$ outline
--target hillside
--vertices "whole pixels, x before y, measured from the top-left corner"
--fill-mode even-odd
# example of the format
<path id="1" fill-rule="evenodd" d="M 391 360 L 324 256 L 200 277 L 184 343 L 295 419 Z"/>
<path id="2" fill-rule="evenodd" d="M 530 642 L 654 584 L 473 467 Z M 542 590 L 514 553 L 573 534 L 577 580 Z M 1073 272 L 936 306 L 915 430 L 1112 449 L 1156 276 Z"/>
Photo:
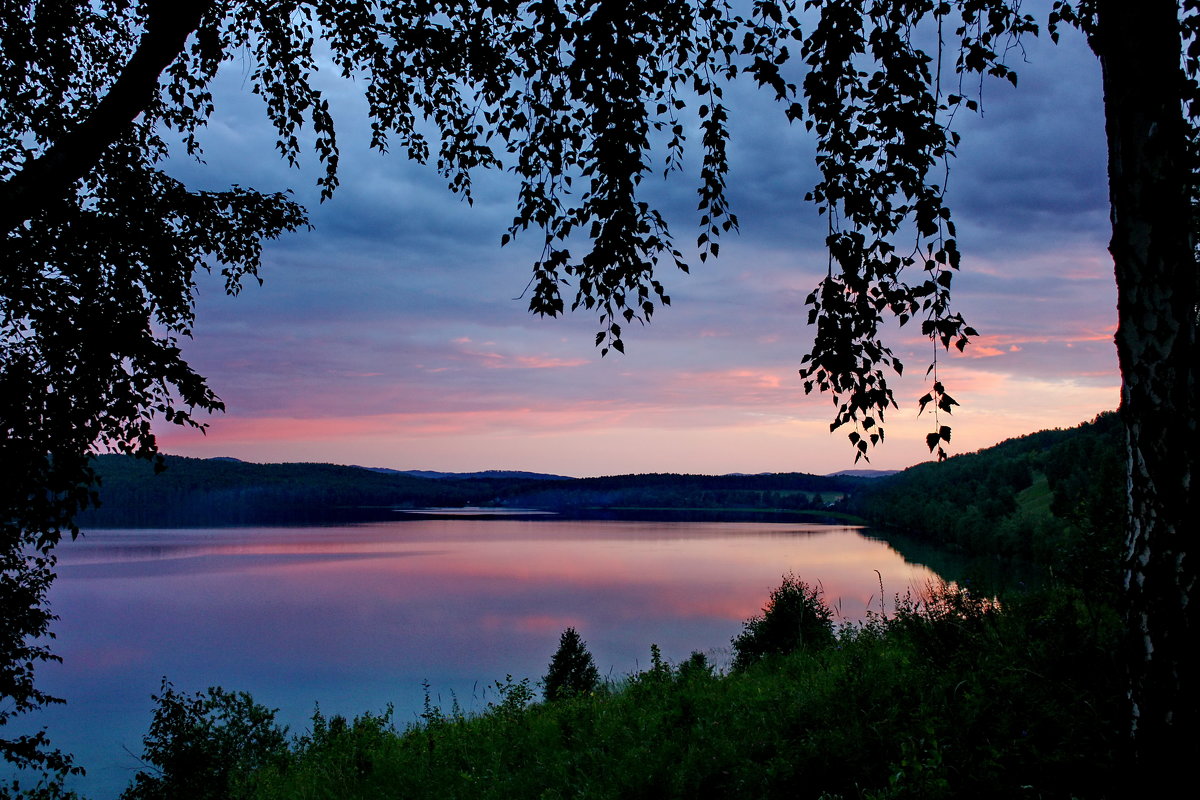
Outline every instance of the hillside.
<path id="1" fill-rule="evenodd" d="M 384 473 L 359 467 L 306 463 L 257 464 L 231 459 L 197 459 L 166 455 L 165 470 L 156 475 L 151 463 L 119 455 L 102 455 L 94 462 L 102 483 L 99 490 L 101 506 L 80 516 L 81 527 L 177 527 L 219 525 L 296 523 L 394 518 L 394 509 L 434 506 L 464 506 L 492 501 L 499 490 L 520 487 L 521 480 L 434 480 L 397 473 Z"/>
<path id="2" fill-rule="evenodd" d="M 548 481 L 526 487 L 505 497 L 504 504 L 553 509 L 571 513 L 599 510 L 651 512 L 655 510 L 725 512 L 761 512 L 789 514 L 804 512 L 829 513 L 828 507 L 863 484 L 863 479 L 795 473 L 714 476 L 665 473 L 651 473 L 577 479 L 570 481 Z"/>
<path id="3" fill-rule="evenodd" d="M 730 514 L 749 519 L 756 514 L 792 514 L 821 511 L 862 481 L 856 479 L 808 475 L 800 473 L 735 476 L 654 474 L 575 479 L 528 473 L 485 472 L 464 476 L 417 477 L 398 471 L 314 463 L 257 464 L 228 458 L 199 459 L 165 456 L 165 470 L 156 475 L 151 463 L 115 454 L 96 458 L 101 506 L 79 516 L 81 527 L 173 527 L 288 524 L 396 519 L 396 512 L 413 508 L 481 506 L 503 509 L 540 508 L 581 517 L 605 513 L 673 514 L 685 511 Z"/>
<path id="4" fill-rule="evenodd" d="M 895 531 L 969 555 L 1018 559 L 1058 573 L 1069 573 L 1078 585 L 1109 584 L 1115 579 L 1115 564 L 1123 536 L 1124 474 L 1121 429 L 1117 413 L 1108 412 L 1074 428 L 1043 431 L 1012 439 L 987 449 L 937 462 L 922 463 L 893 476 L 874 480 L 848 499 L 844 508 L 885 529 Z"/>

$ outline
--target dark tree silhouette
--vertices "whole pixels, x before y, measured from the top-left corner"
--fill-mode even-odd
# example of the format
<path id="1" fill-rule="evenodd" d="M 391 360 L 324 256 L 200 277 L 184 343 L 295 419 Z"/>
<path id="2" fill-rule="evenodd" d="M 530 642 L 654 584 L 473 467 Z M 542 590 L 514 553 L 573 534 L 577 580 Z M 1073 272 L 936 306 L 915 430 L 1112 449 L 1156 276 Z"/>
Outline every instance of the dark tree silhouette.
<path id="1" fill-rule="evenodd" d="M 262 241 L 305 225 L 305 213 L 284 194 L 251 190 L 193 191 L 161 171 L 169 128 L 199 155 L 199 135 L 214 107 L 210 86 L 221 63 L 237 58 L 248 64 L 248 88 L 262 97 L 283 157 L 297 161 L 301 126 L 311 126 L 324 198 L 337 188 L 338 146 L 328 103 L 311 82 L 320 37 L 336 66 L 364 86 L 375 146 L 433 162 L 452 190 L 470 198 L 472 171 L 504 164 L 521 182 L 509 238 L 535 230 L 544 250 L 533 268 L 530 309 L 550 316 L 579 306 L 599 314 L 598 346 L 623 351 L 622 325 L 647 319 L 670 299 L 655 270 L 661 263 L 686 268 L 662 215 L 639 195 L 657 132 L 668 172 L 681 170 L 686 126 L 699 124 L 699 258 L 717 255 L 719 235 L 737 226 L 725 200 L 727 113 L 721 86 L 741 74 L 766 87 L 788 120 L 802 120 L 815 134 L 820 178 L 808 194 L 828 218 L 829 270 L 808 301 L 817 336 L 800 369 L 806 390 L 831 391 L 857 457 L 883 439 L 884 412 L 896 404 L 886 374 L 903 368 L 880 336 L 885 317 L 916 321 L 937 346 L 963 348 L 974 332 L 950 306 L 950 286 L 961 259 L 941 176 L 958 143 L 953 114 L 979 106 L 970 89 L 979 75 L 1017 82 L 1004 57 L 1014 40 L 1038 29 L 1016 0 L 822 0 L 749 1 L 741 17 L 720 0 L 527 0 L 238 0 L 28 0 L 0 6 L 0 423 L 6 480 L 0 482 L 0 723 L 47 700 L 32 688 L 33 664 L 51 655 L 37 640 L 50 623 L 43 596 L 53 571 L 53 547 L 94 495 L 89 455 L 104 448 L 154 457 L 153 418 L 195 426 L 194 413 L 222 408 L 208 384 L 181 357 L 177 339 L 191 333 L 195 273 L 217 267 L 231 292 L 258 273 Z M 1195 1 L 1058 0 L 1049 23 L 1083 29 L 1103 69 L 1119 320 L 1117 336 L 1129 464 L 1128 569 L 1132 727 L 1147 766 L 1178 771 L 1197 754 L 1195 559 L 1190 554 L 1197 456 L 1197 274 L 1194 248 L 1200 22 Z M 928 444 L 941 455 L 951 432 L 943 417 L 957 404 L 939 378 L 935 359 L 931 390 L 917 402 L 934 413 Z M 0 751 L 16 760 L 34 758 L 37 743 L 3 741 Z M 567 250 L 576 238 L 590 242 L 581 257 Z M 803 63 L 790 83 L 793 47 Z"/>
<path id="2" fill-rule="evenodd" d="M 732 640 L 734 655 L 732 665 L 735 670 L 742 670 L 770 655 L 781 655 L 804 649 L 816 651 L 832 645 L 835 640 L 832 610 L 823 602 L 823 592 L 820 586 L 807 583 L 793 574 L 786 574 L 783 578 L 781 585 L 772 591 L 761 613 L 744 622 L 742 632 Z"/>
<path id="3" fill-rule="evenodd" d="M 552 702 L 557 700 L 590 693 L 598 687 L 600 678 L 591 653 L 587 649 L 586 644 L 573 627 L 569 627 L 560 635 L 560 643 L 550 662 L 547 673 L 543 680 L 545 700 Z"/>

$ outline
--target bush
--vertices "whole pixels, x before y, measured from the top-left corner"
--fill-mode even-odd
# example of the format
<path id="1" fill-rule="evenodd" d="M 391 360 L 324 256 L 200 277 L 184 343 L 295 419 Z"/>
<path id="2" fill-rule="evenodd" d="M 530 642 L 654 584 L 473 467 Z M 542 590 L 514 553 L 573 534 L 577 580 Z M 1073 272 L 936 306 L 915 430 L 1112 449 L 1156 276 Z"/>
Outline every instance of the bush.
<path id="1" fill-rule="evenodd" d="M 586 694 L 595 691 L 599 683 L 599 675 L 592 656 L 573 627 L 569 627 L 561 634 L 559 647 L 552 657 L 544 682 L 544 694 L 546 700 L 552 702 L 563 698 Z"/>
<path id="2" fill-rule="evenodd" d="M 820 650 L 834 643 L 835 638 L 832 612 L 822 599 L 823 592 L 821 587 L 810 585 L 790 573 L 783 577 L 783 583 L 772 592 L 762 613 L 744 622 L 742 633 L 733 639 L 734 660 L 732 666 L 735 671 L 743 669 L 768 655 L 785 654 L 803 649 Z"/>
<path id="3" fill-rule="evenodd" d="M 190 696 L 175 691 L 171 683 L 164 678 L 160 695 L 152 697 L 157 704 L 149 732 L 143 739 L 144 749 L 142 762 L 150 769 L 137 772 L 132 783 L 121 796 L 122 800 L 173 800 L 177 798 L 224 800 L 239 795 L 236 783 L 260 767 L 288 757 L 286 731 L 275 723 L 275 711 L 258 704 L 246 692 L 228 692 L 218 687 Z"/>

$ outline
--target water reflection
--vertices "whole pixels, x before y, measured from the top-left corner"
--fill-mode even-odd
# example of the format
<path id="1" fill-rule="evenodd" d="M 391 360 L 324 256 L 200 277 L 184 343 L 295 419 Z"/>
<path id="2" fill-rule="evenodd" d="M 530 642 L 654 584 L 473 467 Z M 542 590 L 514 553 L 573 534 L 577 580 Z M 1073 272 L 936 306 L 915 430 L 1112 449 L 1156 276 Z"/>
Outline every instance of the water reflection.
<path id="1" fill-rule="evenodd" d="M 410 720 L 422 704 L 424 679 L 447 704 L 452 693 L 468 709 L 483 702 L 483 687 L 507 674 L 540 678 L 563 628 L 574 625 L 587 640 L 601 672 L 617 678 L 645 664 L 652 641 L 674 662 L 698 648 L 722 664 L 742 620 L 756 612 L 787 570 L 822 586 L 848 620 L 879 604 L 878 569 L 889 596 L 932 579 L 929 569 L 907 563 L 886 545 L 851 527 L 776 523 L 694 523 L 481 519 L 412 519 L 341 527 L 146 531 L 95 531 L 62 548 L 52 607 L 61 616 L 55 648 L 65 662 L 42 669 L 42 687 L 69 700 L 70 706 L 43 715 L 57 744 L 76 753 L 91 773 L 81 788 L 99 797 L 116 795 L 137 765 L 133 758 L 150 716 L 149 697 L 164 674 L 189 692 L 215 684 L 249 691 L 301 731 L 316 700 L 327 713 L 353 714 L 395 703 L 400 721 Z"/>

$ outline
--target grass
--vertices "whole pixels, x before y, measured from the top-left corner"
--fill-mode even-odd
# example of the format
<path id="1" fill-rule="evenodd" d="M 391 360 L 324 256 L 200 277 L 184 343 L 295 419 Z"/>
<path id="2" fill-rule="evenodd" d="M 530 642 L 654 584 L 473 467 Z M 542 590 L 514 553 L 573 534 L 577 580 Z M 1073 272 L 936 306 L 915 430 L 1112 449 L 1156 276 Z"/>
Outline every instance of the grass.
<path id="1" fill-rule="evenodd" d="M 1017 512 L 1028 515 L 1047 517 L 1052 516 L 1051 505 L 1053 498 L 1053 494 L 1046 476 L 1040 473 L 1035 473 L 1033 483 L 1028 487 L 1016 494 Z"/>
<path id="2" fill-rule="evenodd" d="M 1120 682 L 1113 658 L 1118 625 L 1110 610 L 1092 607 L 1087 597 L 1065 589 L 1012 599 L 1001 606 L 954 587 L 941 587 L 922 598 L 901 598 L 896 614 L 837 629 L 831 637 L 809 636 L 797 650 L 775 655 L 769 646 L 726 675 L 696 657 L 680 665 L 665 664 L 653 648 L 650 669 L 584 695 L 540 703 L 528 680 L 497 682 L 497 700 L 477 716 L 427 705 L 419 723 L 398 729 L 387 712 L 348 719 L 314 716 L 310 731 L 258 755 L 233 745 L 224 758 L 250 767 L 232 770 L 227 785 L 215 787 L 213 797 L 266 798 L 822 798 L 1111 797 L 1117 793 L 1122 752 Z M 164 772 L 140 781 L 144 788 L 161 784 L 164 798 L 187 777 Z M 747 622 L 746 632 L 776 630 L 759 618 Z M 246 741 L 277 742 L 260 731 Z"/>

